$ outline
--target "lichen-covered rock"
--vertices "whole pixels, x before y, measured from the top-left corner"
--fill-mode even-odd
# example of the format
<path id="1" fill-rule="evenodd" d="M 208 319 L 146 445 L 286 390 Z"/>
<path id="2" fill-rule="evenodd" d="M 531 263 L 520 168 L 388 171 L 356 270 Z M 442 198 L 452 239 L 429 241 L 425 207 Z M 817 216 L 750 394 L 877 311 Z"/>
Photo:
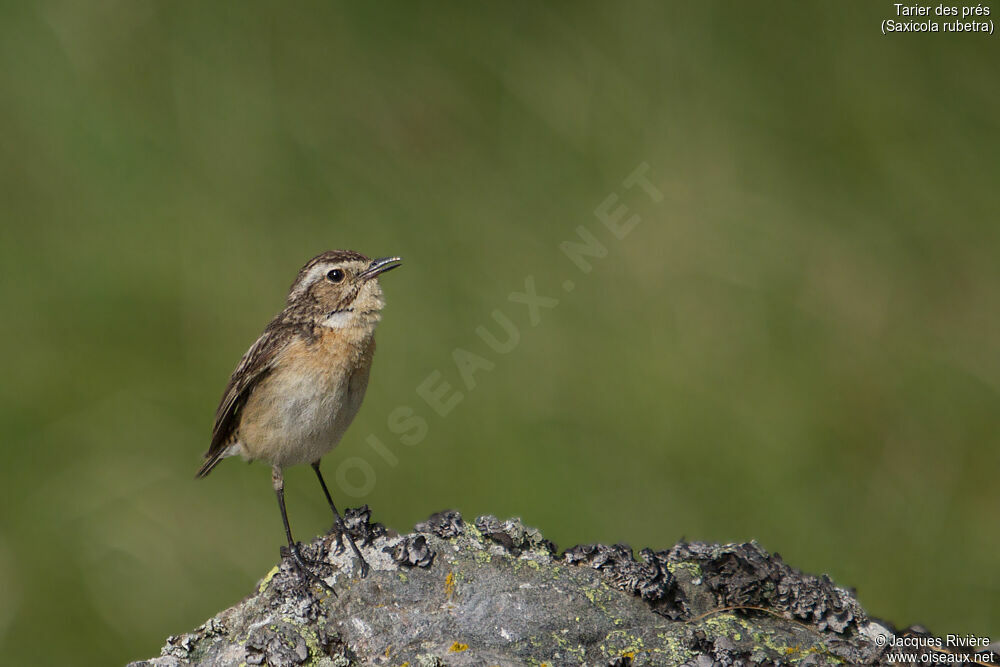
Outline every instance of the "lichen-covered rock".
<path id="1" fill-rule="evenodd" d="M 371 521 L 367 507 L 347 511 L 343 527 L 355 538 L 372 570 L 367 579 L 358 578 L 352 552 L 331 534 L 302 547 L 305 557 L 326 563 L 316 569 L 338 593 L 332 597 L 305 581 L 286 559 L 260 582 L 255 593 L 188 634 L 168 638 L 159 658 L 132 664 L 136 667 L 195 665 L 434 665 L 775 665 L 878 664 L 884 661 L 884 644 L 893 631 L 869 619 L 852 595 L 826 578 L 801 574 L 753 543 L 734 545 L 683 543 L 664 551 L 642 550 L 637 561 L 628 545 L 581 545 L 557 555 L 555 545 L 517 519 L 502 520 L 486 515 L 467 525 L 456 511 L 442 512 L 419 524 L 415 533 L 400 536 Z"/>
<path id="2" fill-rule="evenodd" d="M 381 523 L 371 523 L 371 511 L 366 504 L 358 508 L 349 508 L 345 511 L 342 524 L 344 529 L 349 533 L 358 546 L 367 546 L 371 544 L 378 538 L 386 535 L 387 530 Z M 344 545 L 340 544 L 341 550 Z"/>
<path id="3" fill-rule="evenodd" d="M 516 556 L 525 550 L 538 549 L 554 554 L 557 550 L 556 545 L 543 537 L 538 529 L 524 526 L 519 519 L 510 519 L 502 521 L 491 515 L 487 515 L 476 518 L 475 527 L 482 536 L 503 546 L 505 550 Z"/>
<path id="4" fill-rule="evenodd" d="M 415 525 L 414 530 L 419 533 L 430 533 L 442 538 L 449 538 L 456 537 L 463 532 L 464 522 L 460 513 L 454 510 L 446 510 L 434 514 L 425 521 Z"/>
<path id="5" fill-rule="evenodd" d="M 608 546 L 600 544 L 578 545 L 567 550 L 563 557 L 566 562 L 575 564 L 582 563 L 602 572 L 608 580 L 621 590 L 637 595 L 652 603 L 673 599 L 675 579 L 669 568 L 663 551 L 658 553 L 646 548 L 640 554 L 643 563 L 635 562 L 630 546 L 622 544 Z M 665 613 L 668 617 L 677 618 L 677 614 Z"/>
<path id="6" fill-rule="evenodd" d="M 413 567 L 429 567 L 433 561 L 435 553 L 427 544 L 426 538 L 422 535 L 415 536 L 404 536 L 401 540 L 391 547 L 387 547 L 394 561 L 400 566 Z"/>
<path id="7" fill-rule="evenodd" d="M 755 543 L 723 546 L 699 543 L 682 543 L 665 553 L 666 561 L 697 563 L 703 575 L 702 580 L 706 588 L 713 593 L 718 606 L 764 607 L 788 614 L 792 618 L 814 624 L 819 629 L 843 633 L 853 625 L 861 625 L 868 619 L 857 601 L 848 591 L 835 586 L 827 576 L 818 577 L 800 573 L 784 563 L 778 554 L 769 554 Z"/>

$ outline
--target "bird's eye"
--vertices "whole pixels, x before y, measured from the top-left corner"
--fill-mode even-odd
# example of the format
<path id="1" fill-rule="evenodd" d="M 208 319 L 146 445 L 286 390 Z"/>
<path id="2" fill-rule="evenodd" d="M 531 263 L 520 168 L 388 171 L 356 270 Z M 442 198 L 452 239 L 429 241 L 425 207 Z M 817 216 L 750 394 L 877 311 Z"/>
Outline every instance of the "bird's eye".
<path id="1" fill-rule="evenodd" d="M 344 271 L 340 269 L 333 269 L 328 272 L 326 276 L 328 280 L 334 283 L 339 283 L 344 279 L 345 275 Z"/>

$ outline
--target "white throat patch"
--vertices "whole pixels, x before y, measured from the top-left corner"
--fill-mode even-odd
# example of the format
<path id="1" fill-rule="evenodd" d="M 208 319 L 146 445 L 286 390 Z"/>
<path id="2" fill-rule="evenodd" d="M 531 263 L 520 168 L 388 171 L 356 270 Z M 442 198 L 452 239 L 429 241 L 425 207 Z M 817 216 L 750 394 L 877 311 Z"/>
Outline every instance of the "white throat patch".
<path id="1" fill-rule="evenodd" d="M 320 322 L 321 326 L 333 329 L 339 329 L 346 328 L 352 325 L 355 315 L 352 308 L 347 310 L 337 311 L 329 315 Z"/>

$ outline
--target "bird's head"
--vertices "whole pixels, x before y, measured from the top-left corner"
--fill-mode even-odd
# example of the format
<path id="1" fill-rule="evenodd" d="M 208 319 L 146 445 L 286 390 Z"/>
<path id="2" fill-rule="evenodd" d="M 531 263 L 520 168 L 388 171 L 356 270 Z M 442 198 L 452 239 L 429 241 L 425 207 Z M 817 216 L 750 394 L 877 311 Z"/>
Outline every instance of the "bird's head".
<path id="1" fill-rule="evenodd" d="M 380 275 L 401 265 L 401 257 L 386 257 L 374 259 L 350 250 L 331 250 L 318 255 L 305 264 L 299 272 L 288 293 L 287 306 L 318 325 L 336 329 L 373 325 L 379 320 L 384 301 L 378 279 Z"/>

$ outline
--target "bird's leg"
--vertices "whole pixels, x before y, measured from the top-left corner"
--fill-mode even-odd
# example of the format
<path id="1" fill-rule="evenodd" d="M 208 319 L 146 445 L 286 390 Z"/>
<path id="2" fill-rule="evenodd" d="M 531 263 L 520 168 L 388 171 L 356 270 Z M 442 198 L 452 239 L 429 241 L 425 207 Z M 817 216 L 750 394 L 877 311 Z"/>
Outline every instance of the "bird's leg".
<path id="1" fill-rule="evenodd" d="M 338 531 L 341 538 L 345 536 L 360 564 L 360 578 L 366 578 L 370 569 L 368 564 L 365 560 L 351 535 L 345 528 L 342 517 L 336 507 L 320 470 L 320 464 L 317 460 L 312 465 L 328 502 L 330 508 L 335 516 L 334 529 Z"/>
<path id="2" fill-rule="evenodd" d="M 308 579 L 318 584 L 327 591 L 336 597 L 336 593 L 326 581 L 310 570 L 305 559 L 301 553 L 298 545 L 293 539 L 290 528 L 285 505 L 283 476 L 281 468 L 275 464 L 272 469 L 272 483 L 276 493 L 288 545 L 287 549 L 300 572 Z"/>

